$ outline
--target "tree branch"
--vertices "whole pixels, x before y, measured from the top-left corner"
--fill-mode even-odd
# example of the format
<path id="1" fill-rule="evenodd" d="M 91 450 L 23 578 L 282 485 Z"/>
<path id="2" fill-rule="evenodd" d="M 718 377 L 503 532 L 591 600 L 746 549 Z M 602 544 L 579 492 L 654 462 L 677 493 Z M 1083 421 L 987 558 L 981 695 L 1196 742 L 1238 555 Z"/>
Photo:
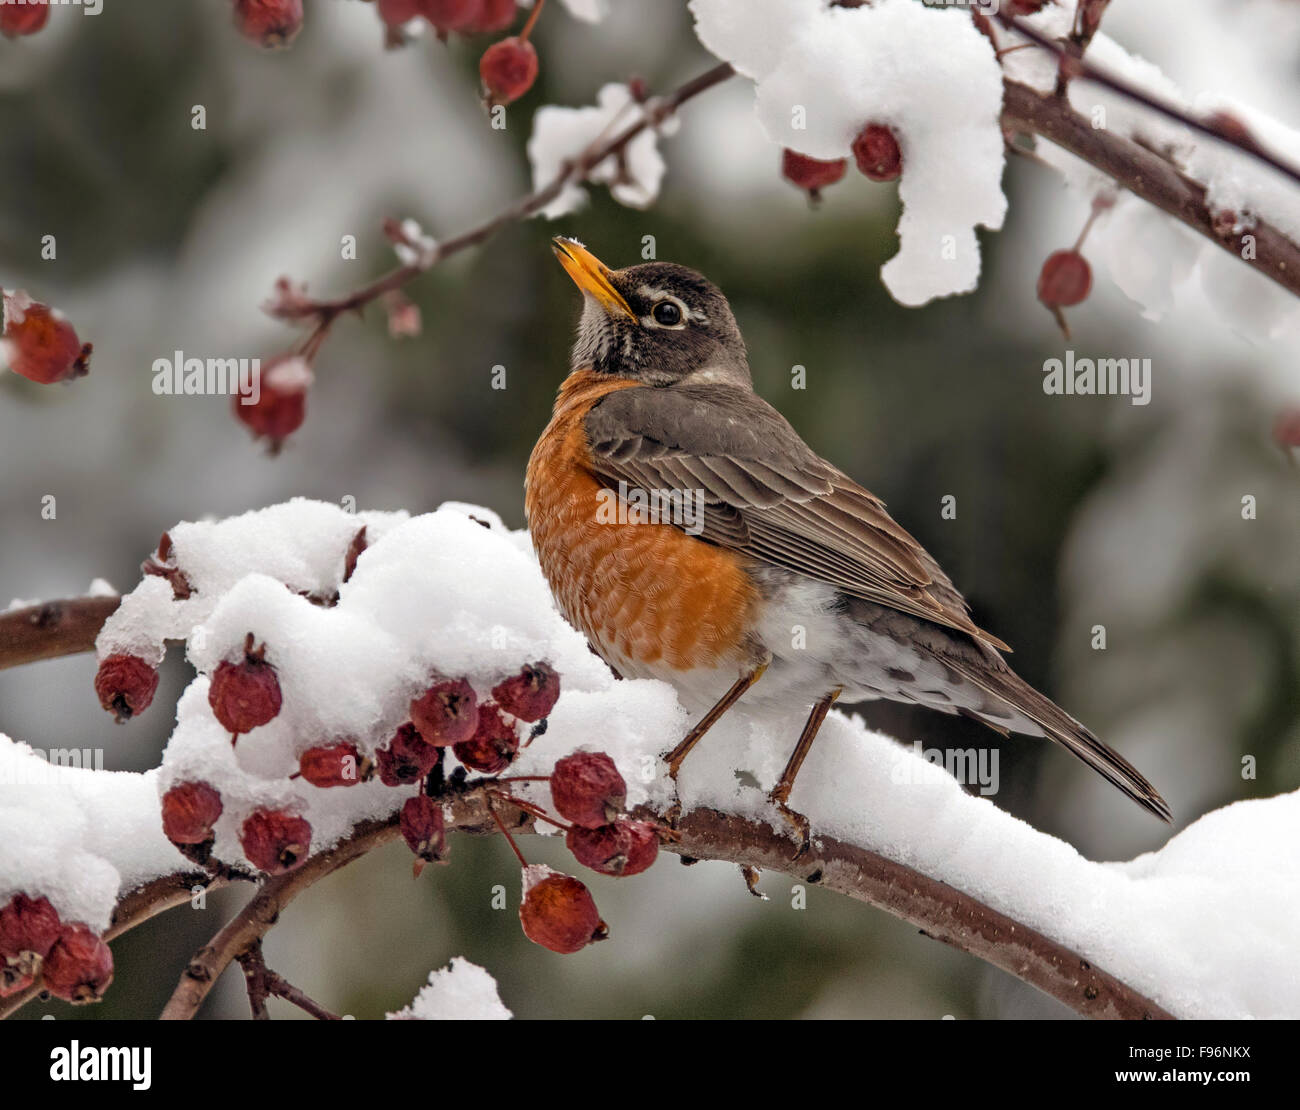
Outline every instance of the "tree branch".
<path id="1" fill-rule="evenodd" d="M 1300 185 L 1300 170 L 1264 148 L 1244 134 L 1242 128 L 1225 126 L 1220 117 L 1199 118 L 1179 106 L 1169 104 L 1151 95 L 1139 87 L 1092 65 L 1082 54 L 1092 36 L 1074 43 L 1077 54 L 1062 44 L 1046 36 L 1019 17 L 1002 13 L 997 17 L 1002 24 L 1031 41 L 1034 45 L 1057 55 L 1071 74 L 1094 82 L 1176 123 L 1235 147 L 1245 154 L 1262 162 Z M 1063 93 L 1058 91 L 1057 96 L 1064 101 Z"/>
<path id="2" fill-rule="evenodd" d="M 120 596 L 88 597 L 46 602 L 32 606 L 0 613 L 0 670 L 40 660 L 93 650 L 99 629 L 120 604 Z"/>
<path id="3" fill-rule="evenodd" d="M 1087 1017 L 1121 1019 L 1172 1017 L 1161 1006 L 1060 943 L 936 879 L 870 851 L 829 837 L 816 837 L 808 852 L 795 861 L 795 842 L 762 822 L 708 808 L 689 812 L 678 824 L 678 838 L 665 848 L 684 857 L 732 862 L 744 867 L 783 873 L 800 882 L 819 885 L 878 907 L 916 926 L 926 935 L 967 952 L 1014 975 Z M 299 869 L 268 880 L 242 910 L 190 961 L 162 1015 L 166 1019 L 192 1019 L 228 964 L 252 953 L 292 900 L 318 881 L 400 835 L 395 818 L 361 824 L 336 847 L 311 857 Z M 208 876 L 186 871 L 161 878 L 123 897 L 107 936 L 111 938 L 164 909 L 187 900 L 192 886 L 208 883 Z M 488 801 L 490 782 L 452 798 L 448 829 L 478 834 L 496 831 Z M 497 799 L 497 811 L 513 831 L 534 832 L 533 817 Z M 0 1016 L 8 1014 L 39 993 L 37 986 L 4 1002 Z M 645 808 L 636 815 L 663 822 L 667 815 Z"/>
<path id="4" fill-rule="evenodd" d="M 579 182 L 608 157 L 619 154 L 643 131 L 660 125 L 690 99 L 730 78 L 735 72 L 730 63 L 723 63 L 695 77 L 665 96 L 651 99 L 643 105 L 638 119 L 610 137 L 599 138 L 565 164 L 549 184 L 523 197 L 480 225 L 439 243 L 428 256 L 397 268 L 353 292 L 331 300 L 319 300 L 298 296 L 271 302 L 266 309 L 270 315 L 282 320 L 315 319 L 317 325 L 302 347 L 313 353 L 336 318 L 350 311 L 358 311 L 385 294 L 393 292 L 446 259 L 469 248 L 481 244 L 505 226 L 530 217 L 557 198 L 568 183 Z"/>
<path id="5" fill-rule="evenodd" d="M 1157 207 L 1300 297 L 1300 247 L 1263 219 L 1259 219 L 1241 235 L 1217 223 L 1206 199 L 1206 187 L 1179 172 L 1172 164 L 1136 142 L 1113 133 L 1093 128 L 1090 121 L 1061 98 L 1041 94 L 1024 84 L 1004 82 L 1003 126 L 1007 129 L 1039 135 L 1083 159 L 1135 195 Z M 1245 234 L 1254 237 L 1254 252 L 1243 252 Z"/>

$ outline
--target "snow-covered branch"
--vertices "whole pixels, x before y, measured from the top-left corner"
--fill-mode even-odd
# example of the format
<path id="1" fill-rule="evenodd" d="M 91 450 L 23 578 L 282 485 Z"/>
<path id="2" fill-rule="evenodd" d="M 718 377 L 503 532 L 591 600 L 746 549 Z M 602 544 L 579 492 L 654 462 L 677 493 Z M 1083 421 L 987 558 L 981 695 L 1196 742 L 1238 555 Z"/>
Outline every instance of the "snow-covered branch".
<path id="1" fill-rule="evenodd" d="M 186 576 L 188 594 L 155 572 L 125 597 L 99 637 L 100 677 L 141 681 L 113 659 L 157 660 L 167 644 L 183 640 L 198 675 L 178 702 L 176 725 L 158 770 L 131 775 L 57 766 L 24 745 L 0 740 L 0 780 L 24 785 L 0 796 L 0 898 L 46 899 L 63 923 L 109 938 L 203 888 L 262 873 L 257 894 L 191 963 L 169 1012 L 191 1015 L 224 966 L 246 956 L 297 892 L 398 835 L 425 861 L 455 860 L 446 832 L 543 831 L 559 826 L 578 861 L 623 883 L 654 858 L 657 842 L 634 868 L 629 836 L 677 823 L 665 836 L 668 850 L 816 883 L 882 908 L 1030 982 L 1083 1013 L 1101 1016 L 1277 1016 L 1300 1011 L 1287 968 L 1300 875 L 1290 846 L 1300 823 L 1300 793 L 1242 803 L 1203 817 L 1159 850 L 1126 864 L 1098 864 L 962 789 L 952 774 L 843 713 L 831 714 L 789 801 L 811 821 L 812 844 L 798 859 L 788 825 L 765 798 L 800 722 L 734 711 L 715 726 L 672 788 L 661 758 L 690 724 L 668 685 L 615 678 L 557 613 L 523 532 L 508 532 L 490 510 L 453 504 L 427 515 L 361 513 L 301 500 L 223 521 L 178 525 L 169 531 L 168 563 Z M 583 884 L 527 867 L 525 889 L 546 880 L 581 891 L 579 935 L 532 930 L 529 937 L 571 952 L 608 932 L 618 944 L 619 921 L 601 922 Z M 611 769 L 592 818 L 559 785 L 560 768 L 575 761 Z M 38 989 L 15 976 L 9 1009 Z M 1254 974 L 1243 977 L 1237 954 L 1250 949 Z M 100 956 L 90 995 L 107 986 Z M 477 725 L 464 714 L 478 692 Z M 368 542 L 351 556 L 362 523 Z"/>

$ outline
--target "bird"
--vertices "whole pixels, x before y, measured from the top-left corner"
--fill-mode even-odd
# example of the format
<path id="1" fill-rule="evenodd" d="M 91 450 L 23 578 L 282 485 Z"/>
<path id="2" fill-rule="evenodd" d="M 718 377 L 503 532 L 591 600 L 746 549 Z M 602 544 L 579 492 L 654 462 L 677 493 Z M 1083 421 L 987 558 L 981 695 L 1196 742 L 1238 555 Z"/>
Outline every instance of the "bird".
<path id="1" fill-rule="evenodd" d="M 894 700 L 973 719 L 1001 732 L 1046 737 L 1068 750 L 1150 813 L 1169 823 L 1172 812 L 1155 787 L 1127 760 L 1013 671 L 1003 657 L 1009 646 L 973 622 L 968 604 L 932 556 L 891 517 L 882 501 L 808 446 L 781 413 L 754 391 L 745 343 L 724 293 L 702 275 L 680 264 L 653 260 L 613 271 L 575 239 L 556 236 L 553 251 L 584 297 L 568 372 L 526 468 L 525 509 L 535 553 L 559 610 L 619 677 L 665 679 L 698 720 L 664 759 L 674 784 L 685 758 L 714 724 L 743 697 L 746 710 L 808 707 L 808 716 L 769 800 L 808 839 L 808 819 L 789 807 L 790 791 L 826 716 L 836 701 Z"/>

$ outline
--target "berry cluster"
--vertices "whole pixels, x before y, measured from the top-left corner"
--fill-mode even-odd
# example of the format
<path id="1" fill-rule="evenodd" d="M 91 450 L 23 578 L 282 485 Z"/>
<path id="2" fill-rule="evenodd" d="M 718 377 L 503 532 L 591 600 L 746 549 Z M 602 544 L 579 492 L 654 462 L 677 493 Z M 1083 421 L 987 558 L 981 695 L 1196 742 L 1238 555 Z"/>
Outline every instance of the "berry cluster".
<path id="1" fill-rule="evenodd" d="M 114 977 L 112 952 L 103 939 L 85 924 L 64 922 L 46 897 L 33 898 L 19 891 L 0 910 L 0 998 L 31 987 L 38 976 L 42 977 L 44 987 L 56 997 L 74 1003 L 88 1003 L 100 999 Z"/>
<path id="2" fill-rule="evenodd" d="M 888 125 L 872 122 L 863 126 L 852 142 L 850 149 L 859 171 L 872 181 L 887 182 L 895 180 L 901 175 L 903 160 L 901 148 L 897 135 Z M 847 157 L 831 160 L 820 160 L 803 155 L 787 148 L 782 154 L 782 173 L 785 178 L 806 192 L 813 203 L 819 202 L 821 190 L 844 177 L 847 166 Z"/>
<path id="3" fill-rule="evenodd" d="M 33 300 L 23 290 L 11 293 L 0 291 L 3 303 L 3 332 L 0 336 L 0 358 L 16 373 L 42 385 L 78 378 L 88 372 L 92 345 L 81 343 L 74 328 L 57 310 Z M 0 16 L 10 10 L 9 5 L 0 4 Z"/>
<path id="4" fill-rule="evenodd" d="M 339 836 L 338 816 L 349 811 L 314 802 L 314 791 L 343 790 L 365 783 L 404 791 L 395 802 L 398 830 L 414 856 L 414 871 L 448 858 L 446 807 L 472 795 L 509 838 L 500 814 L 517 809 L 562 831 L 569 851 L 582 866 L 608 876 L 635 876 L 653 865 L 667 829 L 626 814 L 627 783 L 607 753 L 582 751 L 557 760 L 547 774 L 511 774 L 523 750 L 543 734 L 561 690 L 561 677 L 549 663 L 537 660 L 486 683 L 439 672 L 403 694 L 404 717 L 381 733 L 346 730 L 303 735 L 294 750 L 295 764 L 281 773 L 300 783 L 296 798 L 250 796 L 213 772 L 213 751 L 167 780 L 160 801 L 162 833 L 187 859 L 215 874 L 241 873 L 239 865 L 214 854 L 219 839 L 237 840 L 248 867 L 265 876 L 283 875 L 301 866 L 328 836 Z M 253 731 L 302 713 L 296 686 L 285 677 L 291 645 L 269 627 L 244 633 L 238 651 L 206 656 L 208 710 L 235 749 Z M 510 843 L 526 869 L 521 921 L 527 937 L 557 952 L 572 952 L 607 934 L 589 892 L 580 880 L 529 867 L 511 838 Z M 122 722 L 145 710 L 156 695 L 162 639 L 156 657 L 135 638 L 107 638 L 94 686 L 104 708 Z M 211 588 L 182 567 L 169 533 L 141 568 L 147 577 L 164 579 L 175 602 L 194 604 Z M 350 580 L 367 545 L 367 527 L 360 528 L 341 555 L 340 583 Z M 298 594 L 324 609 L 340 604 L 339 593 L 317 585 Z M 550 800 L 518 796 L 512 783 L 546 782 Z"/>

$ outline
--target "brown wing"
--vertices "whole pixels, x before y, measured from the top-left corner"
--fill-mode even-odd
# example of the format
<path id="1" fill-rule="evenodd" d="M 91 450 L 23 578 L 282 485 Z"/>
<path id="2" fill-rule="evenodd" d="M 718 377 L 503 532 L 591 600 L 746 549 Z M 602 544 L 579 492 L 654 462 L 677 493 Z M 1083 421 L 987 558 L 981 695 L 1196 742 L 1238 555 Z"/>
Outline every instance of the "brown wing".
<path id="1" fill-rule="evenodd" d="M 720 384 L 635 388 L 614 391 L 596 404 L 585 422 L 594 473 L 613 489 L 619 481 L 643 490 L 702 491 L 705 507 L 701 538 L 834 586 L 850 596 L 863 598 L 967 633 L 998 649 L 1011 649 L 972 622 L 964 599 L 921 545 L 889 516 L 882 501 L 814 453 L 777 411 L 752 392 Z"/>

